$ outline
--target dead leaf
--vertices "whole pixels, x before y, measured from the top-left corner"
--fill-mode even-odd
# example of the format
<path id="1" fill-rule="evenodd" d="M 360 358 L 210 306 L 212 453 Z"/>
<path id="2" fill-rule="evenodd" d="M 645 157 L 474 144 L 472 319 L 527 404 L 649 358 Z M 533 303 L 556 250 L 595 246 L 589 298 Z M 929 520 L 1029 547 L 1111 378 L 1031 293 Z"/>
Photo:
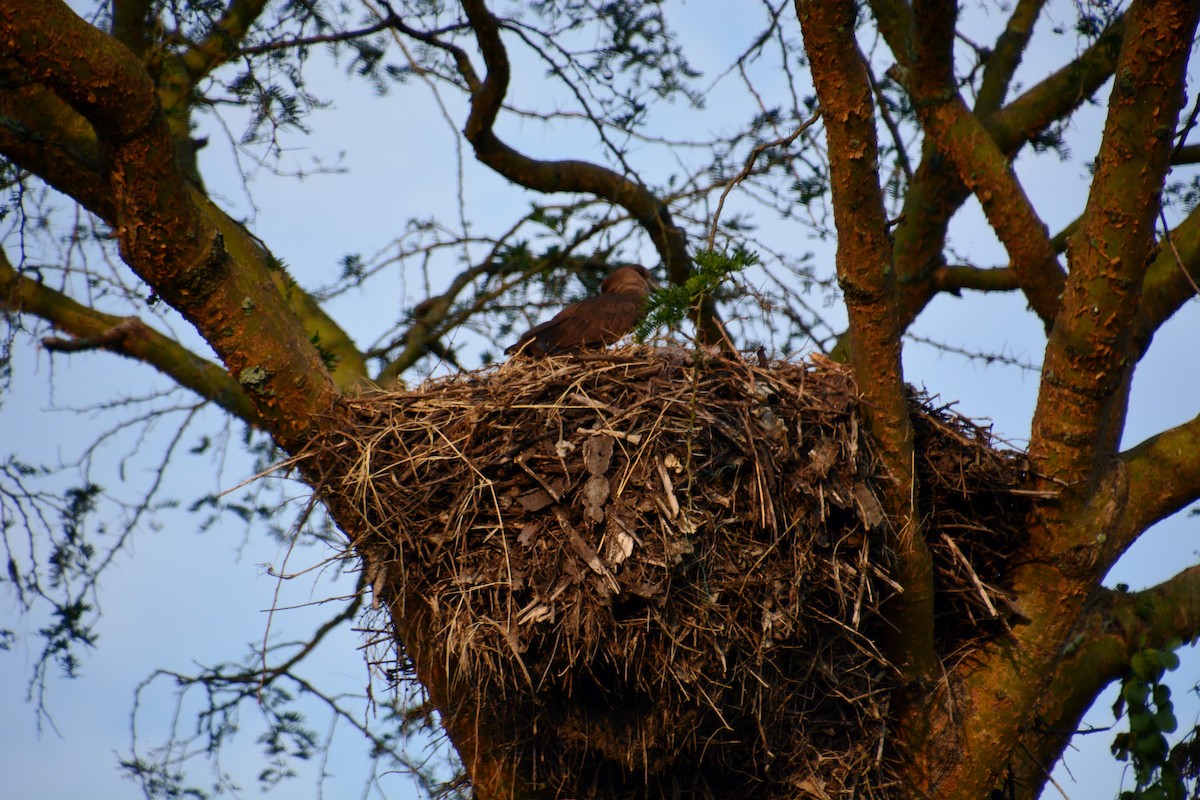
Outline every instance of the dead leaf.
<path id="1" fill-rule="evenodd" d="M 531 546 L 539 526 L 535 523 L 527 523 L 521 530 L 517 538 L 518 543 L 524 546 Z"/>
<path id="2" fill-rule="evenodd" d="M 606 474 L 610 467 L 614 444 L 614 437 L 605 434 L 588 437 L 584 444 L 584 459 L 585 467 L 590 475 L 597 476 Z"/>
<path id="3" fill-rule="evenodd" d="M 811 448 L 809 455 L 812 468 L 819 477 L 825 477 L 830 471 L 836 462 L 838 453 L 838 442 L 824 437 Z"/>
<path id="4" fill-rule="evenodd" d="M 584 540 L 570 523 L 565 513 L 560 509 L 555 509 L 556 516 L 568 538 L 569 542 L 576 553 L 594 573 L 602 579 L 605 586 L 614 593 L 620 594 L 620 586 L 616 579 L 604 564 L 594 549 Z"/>
<path id="5" fill-rule="evenodd" d="M 868 530 L 874 529 L 884 521 L 885 513 L 881 504 L 867 484 L 863 483 L 854 484 L 853 491 L 860 518 Z"/>
<path id="6" fill-rule="evenodd" d="M 552 504 L 554 500 L 549 493 L 544 489 L 539 488 L 530 491 L 518 496 L 517 500 L 526 511 L 535 512 L 540 510 Z"/>
<path id="7" fill-rule="evenodd" d="M 602 475 L 593 474 L 587 481 L 582 490 L 586 517 L 593 522 L 602 522 L 605 518 L 604 506 L 610 494 L 610 484 L 608 479 Z"/>

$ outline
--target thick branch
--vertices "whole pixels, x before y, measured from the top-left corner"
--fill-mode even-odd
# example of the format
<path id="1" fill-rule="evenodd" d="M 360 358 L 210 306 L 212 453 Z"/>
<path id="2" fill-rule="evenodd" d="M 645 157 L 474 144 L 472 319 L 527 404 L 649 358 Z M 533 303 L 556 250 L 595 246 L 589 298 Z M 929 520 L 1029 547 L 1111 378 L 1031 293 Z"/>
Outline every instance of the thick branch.
<path id="1" fill-rule="evenodd" d="M 67 342 L 46 341 L 47 349 L 71 352 L 86 349 L 103 349 L 150 365 L 182 386 L 215 403 L 231 414 L 253 425 L 261 426 L 262 422 L 256 408 L 239 386 L 220 366 L 199 357 L 172 339 L 133 317 L 121 317 L 100 312 L 83 305 L 14 269 L 4 253 L 0 250 L 0 307 L 10 311 L 29 313 L 47 321 L 57 329 L 75 337 Z"/>
<path id="2" fill-rule="evenodd" d="M 187 50 L 181 57 L 192 84 L 208 74 L 238 53 L 238 46 L 267 5 L 269 0 L 231 0 L 220 19 L 215 22 L 211 31 L 203 40 Z"/>
<path id="3" fill-rule="evenodd" d="M 1011 268 L 983 268 L 961 265 L 948 265 L 935 270 L 931 276 L 931 282 L 937 291 L 958 295 L 964 289 L 984 292 L 1011 291 L 1020 288 L 1016 273 Z"/>
<path id="4" fill-rule="evenodd" d="M 1053 122 L 1066 117 L 1094 95 L 1112 75 L 1126 30 L 1125 17 L 1123 13 L 1112 21 L 1091 46 L 1073 60 L 1031 87 L 1001 109 L 986 118 L 986 126 L 1000 148 L 1012 158 L 1019 147 L 1044 130 Z"/>
<path id="5" fill-rule="evenodd" d="M 1200 499 L 1200 415 L 1187 422 L 1158 434 L 1123 453 L 1113 469 L 1124 471 L 1124 482 L 1129 486 L 1115 530 L 1110 536 L 1110 544 L 1119 554 L 1150 526 Z"/>
<path id="6" fill-rule="evenodd" d="M 889 656 L 914 684 L 933 678 L 936 668 L 932 637 L 932 571 L 916 505 L 913 466 L 913 436 L 902 373 L 895 276 L 891 267 L 891 248 L 877 170 L 878 159 L 872 97 L 866 66 L 854 38 L 854 2 L 803 2 L 796 3 L 816 88 L 821 100 L 828 142 L 835 221 L 838 232 L 837 268 L 850 319 L 851 360 L 865 413 L 893 481 L 887 488 L 885 502 L 897 529 L 892 533 L 890 545 L 897 558 L 893 575 L 903 587 L 903 595 L 888 604 Z"/>
<path id="7" fill-rule="evenodd" d="M 315 342 L 331 361 L 327 366 L 337 388 L 344 391 L 355 390 L 367 384 L 368 370 L 365 358 L 347 332 L 324 310 L 313 296 L 297 284 L 292 276 L 257 237 L 248 232 L 243 225 L 229 216 L 196 187 L 192 186 L 188 187 L 198 208 L 208 223 L 222 236 L 226 252 L 236 265 L 246 265 L 256 272 L 264 271 L 277 289 L 289 312 L 300 322 L 309 341 Z"/>
<path id="8" fill-rule="evenodd" d="M 152 43 L 149 34 L 152 25 L 151 16 L 151 2 L 147 0 L 115 0 L 112 4 L 112 21 L 111 32 L 113 36 L 139 58 L 144 58 Z"/>
<path id="9" fill-rule="evenodd" d="M 1023 747 L 1014 761 L 1012 778 L 1021 798 L 1035 798 L 1094 700 L 1109 684 L 1121 677 L 1134 654 L 1148 648 L 1164 648 L 1173 640 L 1193 643 L 1200 634 L 1200 566 L 1194 566 L 1156 586 L 1134 594 L 1104 590 L 1089 607 L 1051 681 L 1038 710 L 1037 722 L 1022 738 Z"/>
<path id="10" fill-rule="evenodd" d="M 109 168 L 117 233 L 123 258 L 156 292 L 194 324 L 219 354 L 229 370 L 252 396 L 265 425 L 285 447 L 297 445 L 310 417 L 330 408 L 336 393 L 318 355 L 264 271 L 233 267 L 220 234 L 202 215 L 175 160 L 173 143 L 152 83 L 137 59 L 114 39 L 84 22 L 59 0 L 0 0 L 0 41 L 10 55 L 93 125 Z"/>
<path id="11" fill-rule="evenodd" d="M 987 59 L 974 111 L 977 116 L 985 117 L 1001 107 L 1016 70 L 1021 62 L 1035 23 L 1046 0 L 1019 0 L 1003 32 L 997 40 L 996 45 Z"/>
<path id="12" fill-rule="evenodd" d="M 94 130 L 86 120 L 30 76 L 24 68 L 9 59 L 0 60 L 0 152 L 18 166 L 37 175 L 54 188 L 73 197 L 98 216 L 112 221 L 116 214 L 108 178 Z"/>
<path id="13" fill-rule="evenodd" d="M 957 716 L 932 721 L 937 740 L 926 743 L 940 751 L 970 755 L 944 759 L 937 772 L 921 782 L 920 792 L 973 800 L 992 790 L 1043 700 L 1064 648 L 1112 553 L 1103 547 L 1125 500 L 1121 476 L 1095 470 L 1111 458 L 1111 443 L 1106 441 L 1108 402 L 1123 396 L 1128 383 L 1128 343 L 1163 178 L 1182 97 L 1182 76 L 1196 21 L 1193 3 L 1135 2 L 1127 15 L 1128 35 L 1122 48 L 1100 163 L 1084 223 L 1076 242 L 1071 274 L 1048 349 L 1030 451 L 1038 488 L 1061 492 L 1058 500 L 1043 502 L 1029 519 L 1030 545 L 1011 578 L 1025 624 L 1013 627 L 1011 635 L 987 644 L 952 675 Z"/>
<path id="14" fill-rule="evenodd" d="M 116 207 L 108 170 L 93 129 L 84 118 L 39 84 L 27 84 L 0 91 L 0 153 L 82 204 L 86 209 L 117 228 Z M 302 290 L 257 239 L 215 205 L 196 186 L 187 186 L 187 192 L 208 222 L 221 234 L 225 249 L 238 269 L 267 270 L 292 312 L 300 319 L 310 339 L 314 339 L 337 361 L 331 370 L 337 387 L 347 390 L 361 383 L 368 375 L 365 360 L 349 336 L 317 303 L 310 294 Z"/>
<path id="15" fill-rule="evenodd" d="M 1111 406 L 1132 367 L 1131 332 L 1137 314 L 1146 265 L 1153 246 L 1153 231 L 1183 95 L 1183 79 L 1196 22 L 1196 6 L 1180 1 L 1134 3 L 1129 13 L 1129 28 L 1114 85 L 1096 175 L 1080 228 L 1069 247 L 1071 272 L 1063 298 L 1064 313 L 1048 342 L 1043 380 L 1031 435 L 1030 454 L 1036 472 L 1059 485 L 1078 486 L 1090 477 L 1115 445 L 1116 429 L 1101 442 L 1111 414 L 1121 413 Z"/>
<path id="16" fill-rule="evenodd" d="M 916 40 L 917 62 L 906 74 L 906 85 L 913 97 L 918 117 L 926 134 L 940 152 L 953 163 L 961 180 L 978 198 L 990 224 L 1008 252 L 1011 265 L 1032 308 L 1049 328 L 1057 312 L 1065 274 L 1050 243 L 1049 233 L 1017 179 L 1006 156 L 955 90 L 952 63 L 954 4 L 943 0 L 930 0 L 913 5 L 921 35 Z"/>
<path id="17" fill-rule="evenodd" d="M 1133 349 L 1139 359 L 1146 353 L 1157 330 L 1189 300 L 1200 294 L 1200 234 L 1200 207 L 1197 207 L 1160 241 L 1157 254 L 1147 270 L 1143 283 L 1141 301 L 1133 333 Z"/>
<path id="18" fill-rule="evenodd" d="M 914 59 L 912 36 L 913 20 L 911 7 L 903 0 L 871 0 L 870 5 L 880 32 L 900 64 L 910 68 Z"/>
<path id="19" fill-rule="evenodd" d="M 913 321 L 936 294 L 937 288 L 928 278 L 941 266 L 949 221 L 970 194 L 955 170 L 946 168 L 942 155 L 926 140 L 922 159 L 906 196 L 901 221 L 895 231 L 895 265 L 901 285 L 901 312 L 905 327 Z M 1023 145 L 1053 122 L 1068 115 L 1095 92 L 1112 73 L 1124 28 L 1124 20 L 1121 16 L 1108 27 L 1094 43 L 1075 60 L 1032 87 L 1001 110 L 983 119 L 985 128 L 1010 160 Z M 875 2 L 876 15 L 894 4 Z M 893 13 L 910 13 L 908 7 L 897 3 Z"/>

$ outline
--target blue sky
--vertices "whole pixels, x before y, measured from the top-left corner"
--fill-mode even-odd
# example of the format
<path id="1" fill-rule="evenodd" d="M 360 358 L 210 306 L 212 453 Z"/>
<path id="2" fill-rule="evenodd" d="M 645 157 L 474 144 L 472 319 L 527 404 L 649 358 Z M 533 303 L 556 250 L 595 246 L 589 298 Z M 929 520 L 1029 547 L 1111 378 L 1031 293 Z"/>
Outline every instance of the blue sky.
<path id="1" fill-rule="evenodd" d="M 53 680 L 47 700 L 55 724 L 37 733 L 34 711 L 25 701 L 32 655 L 25 645 L 0 656 L 0 770 L 13 797 L 42 800 L 66 797 L 127 798 L 139 796 L 135 786 L 117 775 L 116 758 L 129 750 L 129 715 L 135 689 L 154 668 L 186 670 L 241 656 L 251 643 L 303 635 L 328 607 L 308 607 L 276 613 L 268 626 L 266 610 L 340 596 L 354 587 L 325 568 L 284 584 L 280 602 L 266 564 L 279 569 L 289 554 L 270 538 L 226 523 L 201 533 L 194 515 L 168 510 L 140 530 L 101 585 L 101 638 L 75 681 Z M 345 253 L 383 251 L 412 215 L 457 218 L 456 132 L 465 118 L 464 104 L 450 92 L 442 93 L 452 121 L 444 120 L 424 84 L 411 85 L 383 100 L 327 63 L 311 73 L 309 90 L 334 104 L 313 119 L 314 136 L 285 139 L 281 167 L 309 168 L 315 159 L 344 166 L 345 174 L 313 176 L 299 181 L 258 169 L 247 186 L 255 208 L 237 179 L 229 139 L 209 120 L 201 119 L 211 143 L 201 154 L 207 181 L 229 210 L 251 218 L 251 227 L 307 286 L 326 280 Z M 107 354 L 50 356 L 32 346 L 16 351 L 14 389 L 0 407 L 5 448 L 32 461 L 73 461 L 110 417 L 66 410 L 169 386 L 149 370 Z M 906 378 L 975 417 L 991 418 L 998 434 L 1019 444 L 1027 437 L 1038 375 L 1015 368 L 987 367 L 924 345 L 909 344 L 905 357 Z M 1161 331 L 1134 384 L 1125 445 L 1195 416 L 1200 383 L 1195 357 L 1200 308 L 1194 300 Z M 1019 297 L 969 295 L 937 299 L 913 328 L 917 334 L 1038 363 L 1044 341 L 1040 326 Z M 1017 173 L 1053 232 L 1075 217 L 1083 206 L 1090 160 L 1103 122 L 1103 109 L 1084 109 L 1069 129 L 1075 159 L 1064 163 L 1051 153 L 1021 161 Z M 1108 581 L 1146 587 L 1197 561 L 1197 520 L 1176 516 L 1149 533 L 1119 564 Z M 691 0 L 672 21 L 695 47 L 693 62 L 711 76 L 755 33 L 753 23 L 723 2 Z M 405 291 L 421 293 L 424 276 L 414 270 L 390 274 L 368 290 L 348 292 L 331 303 L 331 314 L 365 345 L 395 316 Z M 129 437 L 116 437 L 96 458 L 92 470 L 112 493 L 131 496 L 152 471 L 171 428 L 164 421 L 140 447 Z M 1054 777 L 1071 798 L 1111 797 L 1117 790 L 1122 768 L 1107 753 L 1112 734 L 1085 736 Z M 657 112 L 657 128 L 666 135 L 725 130 L 744 117 L 752 101 L 735 81 L 726 81 L 711 92 L 703 112 L 677 105 Z M 468 215 L 478 230 L 496 232 L 514 208 L 533 201 L 466 155 L 462 163 Z M 166 495 L 231 490 L 251 474 L 250 462 L 234 446 L 226 459 L 182 457 Z M 347 631 L 325 645 L 306 669 L 332 691 L 360 694 L 367 678 L 358 635 Z M 357 796 L 364 791 L 365 749 L 353 731 L 342 730 L 329 762 L 312 767 L 331 773 L 321 785 L 328 796 Z M 597 157 L 583 138 L 567 130 L 507 122 L 504 134 L 540 156 Z M 952 246 L 978 265 L 999 265 L 1007 260 L 973 203 L 954 222 Z M 793 252 L 812 250 L 818 263 L 832 266 L 832 242 L 815 240 L 802 225 L 759 216 L 764 235 Z M 1188 690 L 1200 676 L 1200 656 L 1188 649 L 1174 684 L 1181 728 L 1195 725 L 1200 705 Z M 553 106 L 540 70 L 516 58 L 512 100 L 518 106 Z M 1027 85 L 1071 56 L 1057 38 L 1040 35 L 1021 72 Z M 139 708 L 149 742 L 173 714 L 170 690 L 155 684 Z M 250 733 L 222 763 L 254 796 L 258 753 Z M 45 619 L 23 617 L 13 599 L 0 597 L 2 624 L 32 638 Z M 407 778 L 392 774 L 367 791 L 370 796 L 415 797 Z M 966 21 L 973 38 L 984 41 L 1004 17 L 996 12 Z M 289 570 L 319 563 L 330 554 L 315 548 L 290 555 Z M 313 797 L 313 774 L 276 792 L 279 797 Z M 1111 724 L 1111 699 L 1099 701 L 1088 720 L 1097 727 Z M 634 149 L 631 158 L 653 176 L 657 156 Z M 278 520 L 286 526 L 298 511 L 294 505 L 280 508 Z M 1051 4 L 1050 17 L 1069 18 L 1069 4 Z M 444 280 L 456 264 L 446 263 L 429 279 Z M 780 87 L 769 75 L 758 75 L 763 90 Z M 178 319 L 172 327 L 183 337 L 194 336 Z M 194 774 L 201 785 L 208 778 L 199 762 Z M 734 193 L 731 207 L 752 208 Z"/>

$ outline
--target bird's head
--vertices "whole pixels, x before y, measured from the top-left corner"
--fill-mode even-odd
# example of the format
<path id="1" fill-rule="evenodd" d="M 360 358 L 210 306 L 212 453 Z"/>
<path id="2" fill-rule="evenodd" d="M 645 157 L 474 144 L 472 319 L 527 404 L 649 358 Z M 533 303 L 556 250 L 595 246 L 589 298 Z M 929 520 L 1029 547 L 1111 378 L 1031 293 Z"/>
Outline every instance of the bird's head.
<path id="1" fill-rule="evenodd" d="M 617 268 L 608 275 L 601 284 L 601 293 L 613 294 L 645 296 L 660 287 L 646 267 L 635 264 L 627 264 Z"/>

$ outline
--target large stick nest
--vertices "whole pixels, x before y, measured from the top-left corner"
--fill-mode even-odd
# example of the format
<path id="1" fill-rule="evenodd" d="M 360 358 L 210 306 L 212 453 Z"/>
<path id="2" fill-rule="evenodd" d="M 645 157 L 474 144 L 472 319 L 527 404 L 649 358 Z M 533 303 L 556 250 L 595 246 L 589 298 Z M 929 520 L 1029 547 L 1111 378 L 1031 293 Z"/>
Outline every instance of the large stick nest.
<path id="1" fill-rule="evenodd" d="M 355 426 L 314 443 L 315 461 L 332 477 L 325 490 L 353 500 L 369 534 L 358 541 L 392 597 L 422 598 L 459 689 L 474 700 L 484 727 L 501 735 L 539 794 L 568 797 L 849 797 L 889 797 L 888 696 L 896 675 L 877 647 L 882 605 L 893 593 L 879 487 L 889 480 L 875 457 L 848 370 L 826 361 L 753 365 L 674 350 L 644 348 L 579 357 L 509 362 L 497 369 L 429 382 L 416 390 L 367 396 L 349 402 Z M 1022 537 L 1021 454 L 994 447 L 988 430 L 914 395 L 912 405 L 918 451 L 919 501 L 936 567 L 938 650 L 951 662 L 1005 625 L 1004 562 Z"/>

